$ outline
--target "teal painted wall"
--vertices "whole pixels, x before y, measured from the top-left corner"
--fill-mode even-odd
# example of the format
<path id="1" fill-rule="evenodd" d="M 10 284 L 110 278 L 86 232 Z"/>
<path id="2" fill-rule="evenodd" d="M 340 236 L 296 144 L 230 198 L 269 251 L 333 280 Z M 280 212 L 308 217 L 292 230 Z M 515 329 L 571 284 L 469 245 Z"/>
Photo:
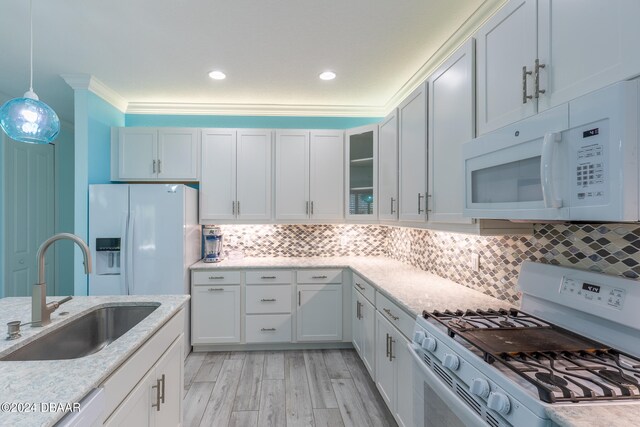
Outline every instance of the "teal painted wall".
<path id="1" fill-rule="evenodd" d="M 151 115 L 127 114 L 124 122 L 127 127 L 141 126 L 146 127 L 207 127 L 230 128 L 272 128 L 305 129 L 346 129 L 379 122 L 384 118 L 360 117 L 314 117 L 292 116 L 251 116 L 175 115 Z"/>
<path id="2" fill-rule="evenodd" d="M 110 182 L 110 141 L 111 137 L 110 130 L 112 126 L 118 127 L 125 126 L 125 115 L 110 104 L 98 96 L 90 92 L 88 98 L 88 136 L 89 140 L 88 163 L 89 167 L 88 172 L 88 184 L 102 184 Z"/>

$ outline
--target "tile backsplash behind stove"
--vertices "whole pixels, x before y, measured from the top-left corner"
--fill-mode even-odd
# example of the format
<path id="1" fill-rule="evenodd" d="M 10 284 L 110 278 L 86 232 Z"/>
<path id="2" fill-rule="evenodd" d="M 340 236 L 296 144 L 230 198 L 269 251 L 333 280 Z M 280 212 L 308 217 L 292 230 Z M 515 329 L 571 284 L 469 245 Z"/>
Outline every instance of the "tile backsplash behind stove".
<path id="1" fill-rule="evenodd" d="M 486 237 L 422 229 L 379 225 L 226 225 L 220 226 L 225 235 L 225 250 L 243 250 L 246 256 L 374 256 L 385 255 L 439 275 L 498 298 L 514 303 L 520 301 L 516 285 L 521 262 L 526 260 L 574 267 L 634 278 L 640 278 L 640 224 L 535 224 L 533 236 L 496 236 Z M 470 266 L 472 252 L 480 255 L 480 269 L 476 273 Z"/>

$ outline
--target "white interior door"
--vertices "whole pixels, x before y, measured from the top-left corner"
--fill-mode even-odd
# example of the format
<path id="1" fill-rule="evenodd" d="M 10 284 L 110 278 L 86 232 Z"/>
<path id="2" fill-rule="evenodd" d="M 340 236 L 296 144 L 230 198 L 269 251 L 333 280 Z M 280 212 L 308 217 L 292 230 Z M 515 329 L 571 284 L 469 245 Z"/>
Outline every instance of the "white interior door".
<path id="1" fill-rule="evenodd" d="M 13 141 L 3 135 L 5 149 L 4 164 L 4 233 L 6 237 L 4 247 L 6 271 L 4 275 L 4 296 L 31 296 L 31 288 L 38 280 L 36 253 L 41 243 L 54 234 L 54 145 L 25 144 Z M 54 269 L 55 246 L 47 251 L 46 264 L 47 295 L 54 295 L 56 290 Z"/>

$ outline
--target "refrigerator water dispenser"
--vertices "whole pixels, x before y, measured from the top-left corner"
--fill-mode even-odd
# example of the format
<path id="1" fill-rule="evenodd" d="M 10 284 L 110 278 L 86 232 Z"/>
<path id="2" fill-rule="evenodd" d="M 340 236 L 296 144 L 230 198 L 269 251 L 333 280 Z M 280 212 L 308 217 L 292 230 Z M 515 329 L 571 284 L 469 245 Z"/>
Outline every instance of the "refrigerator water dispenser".
<path id="1" fill-rule="evenodd" d="M 96 250 L 96 265 L 95 267 L 97 275 L 120 275 L 121 255 L 121 238 L 96 238 L 95 246 Z"/>

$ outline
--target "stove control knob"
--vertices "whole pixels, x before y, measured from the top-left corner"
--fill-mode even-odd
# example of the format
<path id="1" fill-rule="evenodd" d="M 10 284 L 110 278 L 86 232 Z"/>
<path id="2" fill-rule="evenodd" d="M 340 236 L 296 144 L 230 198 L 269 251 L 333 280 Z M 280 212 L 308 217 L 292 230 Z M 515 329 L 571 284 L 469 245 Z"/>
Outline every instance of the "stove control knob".
<path id="1" fill-rule="evenodd" d="M 429 338 L 425 338 L 422 342 L 422 348 L 426 350 L 431 352 L 435 351 L 436 347 L 437 347 L 437 343 L 435 339 L 431 337 L 427 337 Z"/>
<path id="2" fill-rule="evenodd" d="M 443 361 L 443 365 L 450 370 L 454 371 L 458 369 L 460 364 L 459 359 L 456 355 L 452 354 L 446 354 Z"/>
<path id="3" fill-rule="evenodd" d="M 501 393 L 497 392 L 491 392 L 488 399 L 487 406 L 491 409 L 503 415 L 509 414 L 511 404 L 509 398 L 505 395 Z"/>
<path id="4" fill-rule="evenodd" d="M 413 341 L 419 345 L 422 344 L 423 341 L 425 337 L 425 333 L 422 331 L 416 331 L 414 334 Z"/>
<path id="5" fill-rule="evenodd" d="M 490 386 L 487 380 L 480 378 L 475 378 L 472 382 L 470 389 L 470 393 L 477 396 L 484 398 L 488 397 L 490 393 Z"/>

